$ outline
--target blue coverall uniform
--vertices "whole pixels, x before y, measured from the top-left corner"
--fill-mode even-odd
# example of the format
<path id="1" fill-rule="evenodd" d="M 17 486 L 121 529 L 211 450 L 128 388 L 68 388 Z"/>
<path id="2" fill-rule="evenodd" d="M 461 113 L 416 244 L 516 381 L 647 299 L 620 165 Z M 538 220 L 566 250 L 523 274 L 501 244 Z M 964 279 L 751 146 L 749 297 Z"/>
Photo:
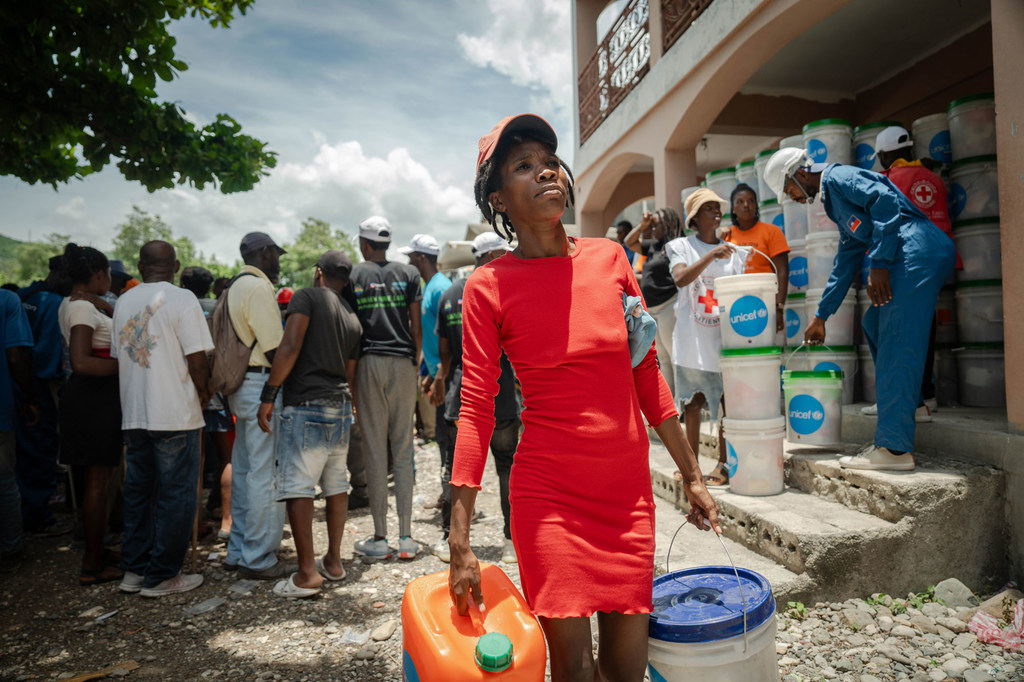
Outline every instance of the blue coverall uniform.
<path id="1" fill-rule="evenodd" d="M 874 445 L 907 453 L 913 450 L 915 427 L 914 413 L 921 400 L 921 384 L 930 327 L 940 289 L 953 273 L 956 261 L 956 252 L 953 242 L 883 175 L 852 166 L 832 164 L 823 169 L 820 196 L 827 214 L 839 227 L 840 242 L 831 273 L 816 314 L 824 320 L 838 310 L 867 251 L 872 267 L 888 269 L 892 300 L 883 306 L 871 306 L 863 317 L 863 329 L 875 362 L 878 417 Z"/>

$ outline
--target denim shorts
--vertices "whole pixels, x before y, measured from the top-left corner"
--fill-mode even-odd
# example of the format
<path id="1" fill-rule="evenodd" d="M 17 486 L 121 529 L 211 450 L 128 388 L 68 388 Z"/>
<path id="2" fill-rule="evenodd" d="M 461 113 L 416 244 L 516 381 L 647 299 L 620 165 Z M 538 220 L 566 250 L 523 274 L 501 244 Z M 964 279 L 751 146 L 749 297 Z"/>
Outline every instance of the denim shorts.
<path id="1" fill-rule="evenodd" d="M 285 406 L 280 412 L 277 442 L 277 464 L 275 476 L 275 497 L 277 501 L 299 498 L 313 498 L 318 483 L 325 497 L 348 492 L 347 457 L 353 415 L 351 401 L 345 398 L 339 408 L 323 406 Z"/>

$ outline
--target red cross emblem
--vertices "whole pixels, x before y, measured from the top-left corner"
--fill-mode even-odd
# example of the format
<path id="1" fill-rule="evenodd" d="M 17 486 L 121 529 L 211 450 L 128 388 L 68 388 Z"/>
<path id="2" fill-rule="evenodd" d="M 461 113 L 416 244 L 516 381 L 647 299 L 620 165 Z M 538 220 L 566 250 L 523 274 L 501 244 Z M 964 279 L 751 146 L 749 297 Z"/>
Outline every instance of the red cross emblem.
<path id="1" fill-rule="evenodd" d="M 705 308 L 704 313 L 712 313 L 718 302 L 714 297 L 714 292 L 712 289 L 708 289 L 706 294 L 698 297 L 698 302 L 704 304 Z"/>
<path id="2" fill-rule="evenodd" d="M 914 184 L 911 190 L 915 203 L 922 208 L 927 208 L 931 207 L 935 200 L 936 188 L 929 182 L 922 180 Z"/>

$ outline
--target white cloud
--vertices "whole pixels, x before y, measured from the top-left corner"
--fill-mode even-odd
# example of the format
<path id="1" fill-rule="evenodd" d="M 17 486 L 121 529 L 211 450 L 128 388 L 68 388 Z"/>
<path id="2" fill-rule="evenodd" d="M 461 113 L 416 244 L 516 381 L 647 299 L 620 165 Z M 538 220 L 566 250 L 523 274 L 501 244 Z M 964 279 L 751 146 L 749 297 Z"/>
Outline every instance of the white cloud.
<path id="1" fill-rule="evenodd" d="M 84 220 L 87 216 L 88 212 L 85 197 L 77 196 L 58 206 L 54 210 L 54 214 L 60 218 L 73 221 L 77 221 Z"/>

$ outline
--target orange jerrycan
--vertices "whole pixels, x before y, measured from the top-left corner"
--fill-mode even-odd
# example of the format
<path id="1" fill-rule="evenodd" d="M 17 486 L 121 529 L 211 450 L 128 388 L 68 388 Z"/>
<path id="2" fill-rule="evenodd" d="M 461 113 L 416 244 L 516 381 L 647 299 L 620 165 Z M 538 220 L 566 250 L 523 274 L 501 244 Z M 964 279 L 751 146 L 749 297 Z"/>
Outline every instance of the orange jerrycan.
<path id="1" fill-rule="evenodd" d="M 417 578 L 408 585 L 402 603 L 403 649 L 403 682 L 464 682 L 493 680 L 503 682 L 543 682 L 546 660 L 546 646 L 541 628 L 519 591 L 499 567 L 481 562 L 481 586 L 485 603 L 482 612 L 471 604 L 469 616 L 459 616 L 449 594 L 447 571 Z"/>

